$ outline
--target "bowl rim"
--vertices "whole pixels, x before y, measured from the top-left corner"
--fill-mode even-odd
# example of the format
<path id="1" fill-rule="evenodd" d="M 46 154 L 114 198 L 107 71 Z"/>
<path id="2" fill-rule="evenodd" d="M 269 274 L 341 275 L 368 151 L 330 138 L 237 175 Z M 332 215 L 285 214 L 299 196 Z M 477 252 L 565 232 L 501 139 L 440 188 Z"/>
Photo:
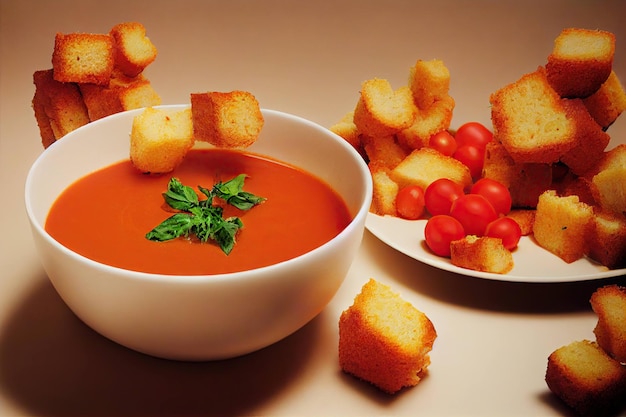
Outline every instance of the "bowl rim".
<path id="1" fill-rule="evenodd" d="M 315 122 L 293 114 L 277 110 L 261 108 L 262 113 L 288 119 L 307 126 L 312 129 L 322 131 L 336 140 L 354 159 L 363 177 L 365 187 L 362 200 L 357 211 L 352 217 L 349 223 L 335 236 L 321 245 L 299 256 L 282 261 L 278 263 L 249 270 L 228 273 L 195 275 L 181 275 L 152 273 L 133 270 L 117 267 L 99 262 L 78 253 L 68 248 L 53 238 L 45 229 L 44 225 L 37 220 L 31 199 L 34 173 L 45 158 L 46 152 L 58 146 L 56 142 L 38 156 L 29 169 L 24 186 L 24 202 L 27 215 L 33 233 L 37 233 L 50 245 L 68 256 L 75 262 L 83 263 L 87 266 L 111 274 L 121 277 L 151 281 L 181 284 L 185 283 L 216 282 L 231 280 L 235 277 L 240 281 L 254 279 L 260 276 L 274 276 L 273 271 L 279 268 L 290 268 L 297 262 L 301 262 L 317 256 L 326 251 L 332 251 L 336 241 L 344 239 L 347 234 L 353 233 L 353 229 L 364 223 L 368 214 L 373 192 L 373 182 L 366 163 L 358 152 L 348 142 L 332 131 Z M 114 118 L 128 117 L 133 113 L 139 114 L 146 108 L 141 108 L 121 112 L 96 120 L 80 127 L 64 136 L 62 141 L 80 140 L 75 138 L 87 127 L 91 129 L 100 124 L 109 122 Z M 189 103 L 153 106 L 160 109 L 182 109 L 190 107 Z"/>

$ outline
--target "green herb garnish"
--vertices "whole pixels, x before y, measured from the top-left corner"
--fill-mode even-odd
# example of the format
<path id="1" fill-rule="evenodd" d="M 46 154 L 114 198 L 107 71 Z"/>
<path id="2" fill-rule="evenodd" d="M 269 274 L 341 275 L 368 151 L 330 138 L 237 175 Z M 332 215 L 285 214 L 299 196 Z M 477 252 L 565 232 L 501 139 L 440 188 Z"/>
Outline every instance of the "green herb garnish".
<path id="1" fill-rule="evenodd" d="M 193 188 L 184 185 L 176 178 L 171 178 L 168 184 L 167 190 L 163 195 L 165 202 L 171 207 L 179 212 L 168 218 L 145 235 L 147 239 L 155 241 L 165 241 L 193 234 L 202 242 L 215 241 L 227 255 L 231 252 L 236 241 L 235 237 L 239 229 L 243 228 L 243 222 L 237 217 L 223 218 L 223 207 L 212 204 L 215 197 L 220 198 L 229 204 L 241 210 L 248 210 L 266 200 L 266 199 L 242 190 L 246 175 L 242 174 L 226 182 L 219 182 L 210 189 L 198 186 L 199 191 L 208 198 L 201 201 Z"/>

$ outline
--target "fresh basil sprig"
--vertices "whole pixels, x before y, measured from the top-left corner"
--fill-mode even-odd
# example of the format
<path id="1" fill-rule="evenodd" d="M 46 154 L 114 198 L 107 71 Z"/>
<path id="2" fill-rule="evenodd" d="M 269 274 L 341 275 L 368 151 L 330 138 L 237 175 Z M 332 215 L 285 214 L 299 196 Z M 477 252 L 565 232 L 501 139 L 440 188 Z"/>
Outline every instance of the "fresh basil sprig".
<path id="1" fill-rule="evenodd" d="M 174 209 L 179 211 L 162 222 L 145 235 L 147 239 L 155 241 L 165 241 L 193 234 L 202 242 L 215 241 L 227 256 L 232 250 L 236 241 L 235 237 L 239 229 L 243 228 L 243 222 L 237 217 L 223 218 L 223 207 L 212 204 L 215 197 L 221 198 L 227 203 L 241 210 L 249 210 L 267 199 L 242 190 L 246 175 L 242 174 L 226 182 L 219 182 L 210 189 L 198 186 L 199 191 L 208 198 L 200 200 L 194 189 L 184 185 L 176 178 L 171 178 L 168 184 L 167 190 L 163 195 L 165 202 Z"/>

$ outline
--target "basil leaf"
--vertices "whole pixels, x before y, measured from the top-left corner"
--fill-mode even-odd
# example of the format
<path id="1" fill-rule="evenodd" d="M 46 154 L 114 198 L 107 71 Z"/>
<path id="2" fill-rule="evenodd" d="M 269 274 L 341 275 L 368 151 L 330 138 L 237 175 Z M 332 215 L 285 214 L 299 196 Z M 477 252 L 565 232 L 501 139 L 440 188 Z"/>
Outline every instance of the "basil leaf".
<path id="1" fill-rule="evenodd" d="M 199 200 L 197 195 L 193 188 L 183 185 L 177 178 L 172 178 L 169 183 L 167 191 L 162 195 L 169 206 L 177 210 L 187 211 L 192 207 L 198 205 Z"/>
<path id="2" fill-rule="evenodd" d="M 248 210 L 266 200 L 265 198 L 257 196 L 251 193 L 243 191 L 243 187 L 246 176 L 245 174 L 241 174 L 236 177 L 226 182 L 222 183 L 221 182 L 214 185 L 213 192 L 219 197 L 225 200 L 229 204 L 241 210 Z"/>
<path id="3" fill-rule="evenodd" d="M 155 241 L 165 241 L 174 239 L 184 235 L 187 236 L 193 224 L 193 216 L 183 213 L 176 213 L 165 220 L 145 235 L 147 239 Z"/>

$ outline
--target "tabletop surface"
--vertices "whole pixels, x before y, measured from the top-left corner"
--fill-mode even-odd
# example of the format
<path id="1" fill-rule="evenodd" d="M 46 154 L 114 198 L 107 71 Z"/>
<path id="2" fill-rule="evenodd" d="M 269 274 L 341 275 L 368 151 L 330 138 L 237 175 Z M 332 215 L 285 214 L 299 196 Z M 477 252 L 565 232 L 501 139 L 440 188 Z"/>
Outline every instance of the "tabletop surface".
<path id="1" fill-rule="evenodd" d="M 568 27 L 600 28 L 615 33 L 617 41 L 614 71 L 626 81 L 626 1 L 368 1 L 347 0 L 303 2 L 280 0 L 258 1 L 76 1 L 0 0 L 0 190 L 2 211 L 0 229 L 5 237 L 0 253 L 0 416 L 80 416 L 321 415 L 528 416 L 573 415 L 550 393 L 544 381 L 547 359 L 552 350 L 576 340 L 594 338 L 595 317 L 588 302 L 593 290 L 608 283 L 626 284 L 625 276 L 593 281 L 535 284 L 475 278 L 438 270 L 397 252 L 366 231 L 357 256 L 340 290 L 322 313 L 295 334 L 261 351 L 231 360 L 197 363 L 162 360 L 137 353 L 107 340 L 87 327 L 66 307 L 49 282 L 37 258 L 24 208 L 23 189 L 29 167 L 43 150 L 31 105 L 33 71 L 50 68 L 55 32 L 107 32 L 115 24 L 126 21 L 141 21 L 159 52 L 157 59 L 145 72 L 165 104 L 187 103 L 191 92 L 249 90 L 264 107 L 294 113 L 328 127 L 354 108 L 362 81 L 375 77 L 388 79 L 395 88 L 406 85 L 409 69 L 417 59 L 442 59 L 451 72 L 451 94 L 456 101 L 452 127 L 474 120 L 490 125 L 489 94 L 544 64 L 561 29 Z M 415 387 L 390 396 L 339 371 L 337 354 L 338 319 L 370 276 L 386 284 L 429 316 L 438 331 L 428 375 Z M 626 142 L 626 115 L 609 129 L 613 145 Z"/>

